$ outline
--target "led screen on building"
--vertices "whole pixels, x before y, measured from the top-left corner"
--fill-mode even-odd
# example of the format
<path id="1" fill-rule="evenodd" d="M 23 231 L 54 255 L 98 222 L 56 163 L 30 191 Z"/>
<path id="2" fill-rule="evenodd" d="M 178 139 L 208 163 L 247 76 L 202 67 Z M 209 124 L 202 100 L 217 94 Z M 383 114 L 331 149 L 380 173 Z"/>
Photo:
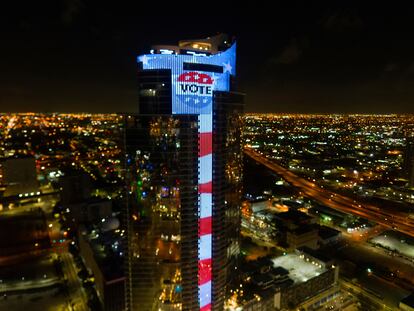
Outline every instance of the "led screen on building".
<path id="1" fill-rule="evenodd" d="M 137 62 L 141 62 L 144 70 L 171 69 L 172 99 L 172 114 L 198 114 L 199 128 L 198 190 L 199 196 L 199 212 L 198 229 L 199 233 L 198 252 L 198 268 L 199 298 L 200 310 L 204 311 L 211 310 L 212 260 L 212 141 L 213 91 L 230 91 L 230 75 L 235 75 L 236 44 L 233 44 L 230 48 L 221 53 L 206 56 L 198 55 L 154 54 L 140 55 Z"/>

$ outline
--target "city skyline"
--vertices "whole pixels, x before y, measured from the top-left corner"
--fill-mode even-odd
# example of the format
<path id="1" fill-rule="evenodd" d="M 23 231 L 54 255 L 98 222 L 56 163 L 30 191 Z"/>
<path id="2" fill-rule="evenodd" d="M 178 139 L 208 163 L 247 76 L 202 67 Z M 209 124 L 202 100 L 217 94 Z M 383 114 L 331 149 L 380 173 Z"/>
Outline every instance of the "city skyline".
<path id="1" fill-rule="evenodd" d="M 129 217 L 141 234 L 150 228 L 151 235 L 141 235 L 144 245 L 131 253 L 141 259 L 154 258 L 162 268 L 163 282 L 154 282 L 156 294 L 145 295 L 147 288 L 136 297 L 139 311 L 149 299 L 167 310 L 179 306 L 179 297 L 184 294 L 184 279 L 195 275 L 193 269 L 185 269 L 186 276 L 176 271 L 181 248 L 192 239 L 190 250 L 197 244 L 197 223 L 192 212 L 181 216 L 188 236 L 177 234 L 179 215 L 196 202 L 197 190 L 192 186 L 198 183 L 197 153 L 185 151 L 197 146 L 197 127 L 191 127 L 195 117 L 103 114 L 38 114 L 0 114 L 0 132 L 3 138 L 0 142 L 0 180 L 2 187 L 0 211 L 0 276 L 0 306 L 13 311 L 28 305 L 34 310 L 89 310 L 124 310 L 128 291 L 122 263 L 128 253 L 125 242 L 129 231 L 125 226 L 124 172 L 130 173 L 130 203 L 134 202 Z M 318 115 L 244 114 L 241 124 L 217 131 L 221 136 L 229 130 L 229 140 L 213 149 L 220 159 L 226 159 L 226 179 L 240 182 L 240 163 L 234 152 L 219 150 L 242 137 L 236 131 L 243 129 L 242 203 L 238 210 L 225 216 L 232 217 L 241 212 L 240 247 L 230 247 L 238 255 L 232 281 L 228 282 L 223 310 L 230 311 L 255 307 L 270 310 L 298 306 L 311 310 L 321 304 L 334 310 L 398 310 L 399 306 L 412 307 L 414 270 L 414 189 L 412 185 L 413 158 L 410 137 L 414 128 L 414 117 L 406 115 Z M 152 78 L 152 73 L 139 79 L 147 103 L 154 101 Z M 150 260 L 138 274 L 154 277 L 154 262 Z M 237 195 L 237 190 L 227 195 L 227 207 Z M 126 125 L 128 149 L 122 147 Z M 124 165 L 124 152 L 128 153 L 128 170 Z M 169 102 L 160 92 L 159 103 Z M 228 225 L 221 233 L 233 231 Z M 216 186 L 220 179 L 213 179 Z"/>
<path id="2" fill-rule="evenodd" d="M 414 311 L 414 91 L 414 41 L 410 39 L 414 26 L 411 10 L 396 5 L 355 1 L 305 1 L 237 4 L 217 3 L 107 3 L 94 0 L 48 0 L 40 2 L 7 2 L 0 12 L 0 209 L 0 310 L 63 311 L 321 311 Z"/>

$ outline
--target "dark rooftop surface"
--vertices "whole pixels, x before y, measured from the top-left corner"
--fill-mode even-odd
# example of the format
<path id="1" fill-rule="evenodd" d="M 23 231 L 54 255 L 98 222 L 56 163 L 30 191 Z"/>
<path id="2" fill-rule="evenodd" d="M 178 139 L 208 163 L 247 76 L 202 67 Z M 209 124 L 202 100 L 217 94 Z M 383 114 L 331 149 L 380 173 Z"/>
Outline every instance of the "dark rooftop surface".
<path id="1" fill-rule="evenodd" d="M 299 251 L 303 253 L 307 254 L 325 263 L 331 261 L 332 259 L 327 256 L 323 254 L 319 251 L 318 250 L 314 250 L 306 246 L 302 246 L 304 247 L 299 247 L 298 250 Z"/>
<path id="2" fill-rule="evenodd" d="M 282 275 L 280 276 L 287 275 L 289 274 L 289 271 L 282 267 L 276 267 L 272 269 L 272 274 L 277 275 Z"/>
<path id="3" fill-rule="evenodd" d="M 299 235 L 305 234 L 311 232 L 317 231 L 317 227 L 313 225 L 304 225 L 299 227 L 292 231 L 296 234 Z"/>
<path id="4" fill-rule="evenodd" d="M 336 236 L 341 233 L 337 230 L 329 227 L 324 226 L 320 226 L 319 231 L 319 235 L 323 240 L 328 239 Z"/>
<path id="5" fill-rule="evenodd" d="M 293 210 L 288 210 L 290 211 L 280 213 L 276 216 L 282 220 L 291 221 L 303 222 L 312 219 L 312 217 L 302 212 L 297 211 Z"/>
<path id="6" fill-rule="evenodd" d="M 414 308 L 414 293 L 410 294 L 410 295 L 406 297 L 401 300 L 401 303 L 403 303 L 409 306 Z"/>

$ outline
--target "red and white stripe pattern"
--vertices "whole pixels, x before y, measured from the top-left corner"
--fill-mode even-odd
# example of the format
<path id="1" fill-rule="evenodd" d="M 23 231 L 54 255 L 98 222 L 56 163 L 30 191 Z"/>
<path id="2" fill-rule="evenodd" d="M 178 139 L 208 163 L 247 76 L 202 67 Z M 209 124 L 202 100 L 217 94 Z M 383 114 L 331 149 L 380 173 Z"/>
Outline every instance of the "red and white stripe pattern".
<path id="1" fill-rule="evenodd" d="M 199 221 L 198 225 L 199 235 L 199 245 L 198 257 L 199 261 L 198 265 L 199 269 L 198 275 L 199 291 L 199 302 L 201 311 L 210 311 L 211 307 L 212 263 L 212 113 L 208 114 L 201 114 L 198 116 L 199 126 L 199 173 L 198 181 L 199 203 Z"/>

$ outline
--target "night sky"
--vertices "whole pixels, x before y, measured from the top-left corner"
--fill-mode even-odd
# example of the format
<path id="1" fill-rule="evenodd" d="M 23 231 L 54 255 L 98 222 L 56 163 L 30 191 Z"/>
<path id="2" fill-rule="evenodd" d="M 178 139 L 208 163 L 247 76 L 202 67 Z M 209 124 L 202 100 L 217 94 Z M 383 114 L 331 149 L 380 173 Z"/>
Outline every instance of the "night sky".
<path id="1" fill-rule="evenodd" d="M 230 6 L 218 1 L 191 2 L 191 6 L 181 1 L 170 2 L 169 8 L 154 0 L 144 6 L 141 1 L 134 1 L 135 5 L 114 1 L 56 0 L 51 1 L 11 1 L 0 6 L 0 111 L 85 112 L 114 112 L 137 111 L 138 103 L 136 68 L 136 56 L 148 49 L 151 44 L 175 44 L 179 39 L 203 38 L 221 31 L 236 36 L 238 43 L 238 62 L 239 90 L 246 93 L 246 111 L 254 112 L 335 113 L 414 113 L 414 13 L 410 8 L 397 7 L 395 2 L 388 1 L 382 7 L 379 1 L 310 1 L 304 2 L 274 1 L 276 7 L 267 7 L 260 1 L 249 2 L 251 7 Z"/>

